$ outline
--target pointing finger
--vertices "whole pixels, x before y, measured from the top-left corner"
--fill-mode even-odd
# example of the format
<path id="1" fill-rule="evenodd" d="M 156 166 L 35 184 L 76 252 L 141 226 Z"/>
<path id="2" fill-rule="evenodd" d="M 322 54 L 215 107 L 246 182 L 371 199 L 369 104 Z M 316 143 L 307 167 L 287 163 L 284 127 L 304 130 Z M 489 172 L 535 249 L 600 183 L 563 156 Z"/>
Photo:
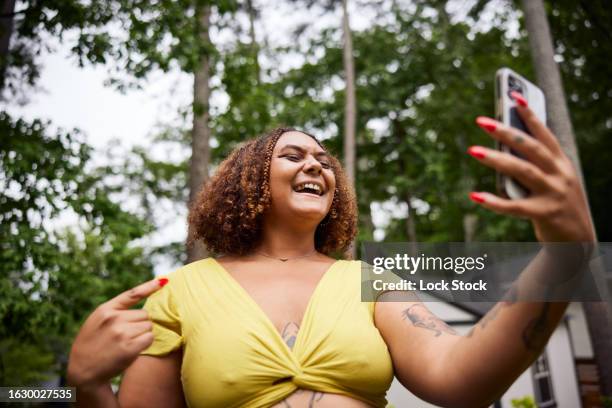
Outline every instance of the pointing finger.
<path id="1" fill-rule="evenodd" d="M 122 293 L 109 301 L 110 306 L 115 309 L 127 309 L 133 306 L 143 299 L 160 289 L 169 282 L 167 278 L 158 278 L 144 283 Z"/>

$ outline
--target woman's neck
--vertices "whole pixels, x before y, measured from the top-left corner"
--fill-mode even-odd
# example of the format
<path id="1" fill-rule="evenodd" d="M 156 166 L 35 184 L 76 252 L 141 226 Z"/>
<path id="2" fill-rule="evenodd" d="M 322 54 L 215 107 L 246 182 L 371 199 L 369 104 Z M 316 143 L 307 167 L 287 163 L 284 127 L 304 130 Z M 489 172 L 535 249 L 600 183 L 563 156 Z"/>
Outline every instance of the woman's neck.
<path id="1" fill-rule="evenodd" d="M 315 252 L 315 245 L 314 238 L 316 229 L 308 228 L 296 228 L 286 225 L 272 225 L 266 224 L 263 229 L 263 234 L 261 244 L 256 248 L 256 252 L 262 252 L 271 257 L 286 258 L 290 258 L 302 256 Z"/>

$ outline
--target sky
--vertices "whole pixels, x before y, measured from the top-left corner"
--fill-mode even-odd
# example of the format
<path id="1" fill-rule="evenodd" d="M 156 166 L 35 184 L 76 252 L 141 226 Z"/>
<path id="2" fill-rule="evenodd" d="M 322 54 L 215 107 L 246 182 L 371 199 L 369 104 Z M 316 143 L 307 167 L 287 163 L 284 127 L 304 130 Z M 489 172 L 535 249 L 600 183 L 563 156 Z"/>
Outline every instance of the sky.
<path id="1" fill-rule="evenodd" d="M 96 148 L 104 148 L 112 139 L 119 139 L 128 146 L 146 142 L 146 137 L 160 118 L 170 113 L 165 109 L 164 99 L 170 92 L 170 88 L 177 83 L 184 88 L 189 78 L 174 72 L 166 76 L 156 72 L 143 90 L 132 90 L 123 94 L 103 84 L 108 77 L 106 68 L 101 66 L 80 68 L 76 65 L 75 58 L 70 54 L 68 45 L 55 43 L 54 47 L 57 51 L 41 56 L 42 73 L 39 82 L 42 90 L 30 95 L 30 100 L 27 105 L 18 107 L 13 106 L 10 111 L 27 119 L 41 118 L 51 120 L 53 125 L 65 129 L 79 128 L 85 135 L 88 142 Z M 188 94 L 186 89 L 175 98 L 187 101 Z"/>

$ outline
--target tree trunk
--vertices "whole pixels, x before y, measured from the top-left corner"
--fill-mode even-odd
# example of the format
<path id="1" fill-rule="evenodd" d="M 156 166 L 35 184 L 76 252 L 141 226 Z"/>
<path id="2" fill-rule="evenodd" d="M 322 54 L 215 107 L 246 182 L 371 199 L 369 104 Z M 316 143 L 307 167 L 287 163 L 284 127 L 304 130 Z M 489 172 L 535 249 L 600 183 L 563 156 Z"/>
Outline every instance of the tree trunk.
<path id="1" fill-rule="evenodd" d="M 417 257 L 417 248 L 416 243 L 417 239 L 416 228 L 416 213 L 411 203 L 412 197 L 410 193 L 405 193 L 405 201 L 408 207 L 406 223 L 406 232 L 409 244 L 408 245 L 408 250 L 412 257 Z"/>
<path id="2" fill-rule="evenodd" d="M 346 85 L 344 133 L 344 155 L 345 167 L 348 179 L 353 188 L 356 188 L 355 182 L 356 136 L 356 107 L 355 76 L 352 41 L 347 4 L 348 0 L 342 0 L 342 26 L 344 43 L 343 46 L 343 63 L 345 75 Z M 350 249 L 353 260 L 356 255 L 356 246 L 354 242 Z"/>
<path id="3" fill-rule="evenodd" d="M 554 50 L 547 18 L 542 0 L 531 1 L 523 0 L 523 8 L 525 16 L 526 27 L 529 34 L 529 41 L 538 84 L 543 90 L 546 96 L 548 124 L 559 140 L 564 150 L 580 169 L 572 125 L 565 98 L 560 71 L 554 60 Z"/>
<path id="4" fill-rule="evenodd" d="M 246 4 L 247 12 L 249 19 L 249 34 L 251 38 L 251 44 L 254 62 L 256 71 L 257 83 L 260 84 L 261 80 L 260 66 L 258 60 L 259 51 L 259 47 L 256 39 L 255 26 L 255 22 L 257 15 L 256 11 L 253 5 L 253 0 L 246 0 Z"/>
<path id="5" fill-rule="evenodd" d="M 407 205 L 408 203 L 408 217 L 406 220 L 406 236 L 408 237 L 408 241 L 412 242 L 416 242 L 416 221 L 415 223 L 416 214 L 411 204 L 412 198 L 411 194 L 406 192 L 406 196 L 404 200 Z"/>
<path id="6" fill-rule="evenodd" d="M 478 215 L 471 213 L 466 213 L 463 218 L 464 242 L 473 242 L 476 234 L 478 223 Z"/>
<path id="7" fill-rule="evenodd" d="M 343 61 L 346 83 L 345 114 L 344 129 L 345 127 L 344 144 L 344 155 L 346 172 L 350 182 L 354 187 L 355 179 L 355 141 L 356 119 L 355 73 L 354 69 L 353 50 L 351 34 L 349 23 L 349 17 L 347 7 L 347 0 L 342 0 L 343 14 L 343 36 L 344 40 L 343 55 Z"/>
<path id="8" fill-rule="evenodd" d="M 542 0 L 522 0 L 526 25 L 529 35 L 529 40 L 538 83 L 546 96 L 547 106 L 548 125 L 558 138 L 565 152 L 575 164 L 584 188 L 584 183 L 571 122 L 564 94 L 560 72 L 554 60 L 553 44 L 544 5 Z M 607 395 L 612 394 L 612 341 L 612 321 L 606 303 L 593 303 L 585 302 L 583 305 L 599 373 L 602 394 Z"/>
<path id="9" fill-rule="evenodd" d="M 10 48 L 10 39 L 12 34 L 15 8 L 15 0 L 3 0 L 0 9 L 0 13 L 3 17 L 0 17 L 0 92 L 4 89 L 6 78 L 5 78 L 8 60 L 7 62 Z"/>
<path id="10" fill-rule="evenodd" d="M 416 214 L 411 203 L 413 194 L 414 193 L 409 190 L 402 192 L 398 192 L 398 197 L 406 203 L 408 209 L 405 227 L 406 238 L 409 243 L 408 248 L 408 252 L 413 256 L 417 256 L 416 245 L 417 237 Z M 392 121 L 393 132 L 397 145 L 399 146 L 407 135 L 397 119 Z M 398 171 L 400 175 L 407 177 L 407 167 L 404 159 L 401 155 L 398 158 Z"/>
<path id="11" fill-rule="evenodd" d="M 210 152 L 209 141 L 211 132 L 209 126 L 209 108 L 210 88 L 209 84 L 210 74 L 210 63 L 208 54 L 203 54 L 200 58 L 198 67 L 194 73 L 193 125 L 192 134 L 192 154 L 189 167 L 189 205 L 192 203 L 208 178 L 208 168 L 210 160 Z M 210 44 L 209 32 L 210 20 L 210 6 L 195 8 L 200 40 L 205 44 Z M 188 263 L 206 257 L 207 253 L 204 246 L 199 242 L 187 249 Z"/>

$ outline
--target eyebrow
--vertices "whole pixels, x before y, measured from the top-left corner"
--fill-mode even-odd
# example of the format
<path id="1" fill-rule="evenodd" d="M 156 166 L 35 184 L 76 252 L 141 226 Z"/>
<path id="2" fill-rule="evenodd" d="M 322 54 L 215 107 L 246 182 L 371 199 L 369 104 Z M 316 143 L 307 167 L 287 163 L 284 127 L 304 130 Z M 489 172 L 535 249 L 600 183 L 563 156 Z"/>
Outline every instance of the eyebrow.
<path id="1" fill-rule="evenodd" d="M 283 151 L 286 149 L 293 149 L 298 151 L 304 154 L 307 150 L 300 146 L 294 145 L 286 145 L 280 150 Z M 314 152 L 314 156 L 321 157 L 329 157 L 328 153 L 324 151 L 320 151 L 315 153 Z"/>

